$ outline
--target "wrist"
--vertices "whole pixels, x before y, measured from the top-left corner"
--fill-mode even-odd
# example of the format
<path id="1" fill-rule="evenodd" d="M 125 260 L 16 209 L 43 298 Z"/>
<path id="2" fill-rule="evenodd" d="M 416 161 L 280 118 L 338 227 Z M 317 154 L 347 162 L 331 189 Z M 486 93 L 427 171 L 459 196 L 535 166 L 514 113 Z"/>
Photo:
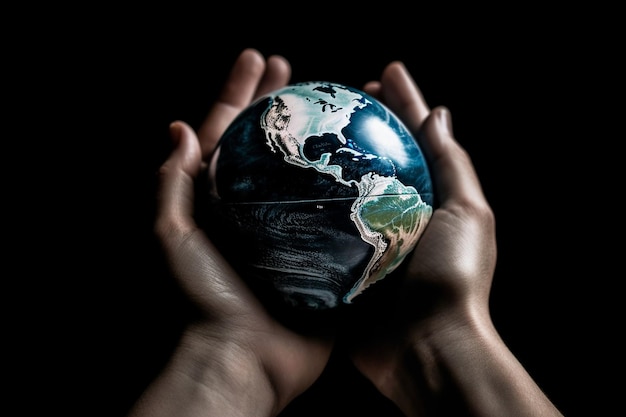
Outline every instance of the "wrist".
<path id="1" fill-rule="evenodd" d="M 181 344 L 183 351 L 181 363 L 181 369 L 185 370 L 190 378 L 194 378 L 204 392 L 212 397 L 212 401 L 219 399 L 224 410 L 229 410 L 232 415 L 255 416 L 273 416 L 279 412 L 275 412 L 277 397 L 265 368 L 253 350 L 238 341 L 236 337 L 229 337 L 224 341 L 223 333 L 228 333 L 232 335 L 233 331 L 221 329 L 217 333 L 200 328 L 191 328 L 187 333 Z"/>
<path id="2" fill-rule="evenodd" d="M 469 409 L 469 415 L 492 416 L 563 416 L 536 385 L 531 377 L 505 344 L 496 330 L 486 307 L 470 305 L 432 318 L 428 323 L 421 323 L 413 332 L 399 360 L 392 389 L 387 395 L 409 416 L 428 415 L 466 415 Z"/>
<path id="3" fill-rule="evenodd" d="M 407 416 L 420 415 L 461 415 L 464 392 L 468 386 L 478 382 L 476 372 L 467 370 L 472 366 L 480 367 L 484 359 L 493 350 L 501 349 L 503 345 L 486 310 L 476 306 L 467 305 L 436 314 L 414 327 L 408 338 L 403 351 L 399 355 L 396 370 L 389 382 L 385 395 L 392 399 Z M 453 406 L 461 408 L 450 409 Z"/>
<path id="4" fill-rule="evenodd" d="M 175 415 L 193 416 L 210 415 L 247 416 L 274 416 L 278 414 L 276 394 L 262 365 L 249 350 L 237 343 L 235 338 L 230 337 L 226 340 L 217 333 L 199 326 L 192 326 L 185 331 L 172 357 L 165 370 L 139 401 L 136 409 L 129 417 L 155 417 Z"/>

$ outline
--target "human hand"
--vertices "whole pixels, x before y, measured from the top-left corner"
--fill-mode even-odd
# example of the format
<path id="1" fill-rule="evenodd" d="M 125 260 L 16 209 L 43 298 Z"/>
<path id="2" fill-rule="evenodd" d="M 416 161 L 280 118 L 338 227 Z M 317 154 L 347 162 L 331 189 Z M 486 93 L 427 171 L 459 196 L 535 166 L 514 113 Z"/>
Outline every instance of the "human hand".
<path id="1" fill-rule="evenodd" d="M 272 56 L 266 60 L 255 49 L 243 50 L 235 63 L 218 99 L 197 133 L 184 122 L 172 122 L 171 133 L 176 148 L 159 170 L 158 202 L 155 229 L 173 276 L 198 308 L 201 317 L 186 329 L 178 349 L 166 370 L 148 390 L 138 403 L 132 416 L 191 415 L 275 415 L 316 380 L 326 364 L 332 347 L 332 339 L 326 336 L 297 333 L 278 322 L 266 310 L 194 221 L 194 182 L 221 135 L 233 119 L 258 96 L 285 85 L 291 76 L 290 64 L 280 56 Z"/>
<path id="2" fill-rule="evenodd" d="M 368 83 L 363 89 L 387 104 L 417 136 L 431 166 L 438 205 L 415 250 L 393 274 L 363 294 L 348 312 L 341 339 L 335 342 L 350 355 L 354 364 L 383 394 L 392 400 L 407 416 L 442 415 L 520 416 L 524 415 L 561 416 L 502 342 L 489 317 L 488 299 L 496 260 L 495 225 L 493 214 L 483 194 L 469 156 L 453 138 L 446 108 L 429 109 L 404 66 L 396 61 L 388 66 L 379 81 Z M 279 56 L 265 59 L 255 50 L 245 50 L 237 60 L 219 98 L 197 134 L 183 122 L 172 123 L 171 130 L 176 147 L 159 172 L 159 191 L 155 229 L 173 275 L 200 311 L 200 318 L 187 328 L 170 363 L 145 392 L 131 412 L 131 416 L 259 415 L 274 416 L 318 378 L 327 363 L 334 341 L 329 336 L 295 332 L 271 315 L 219 253 L 193 219 L 195 179 L 227 126 L 256 97 L 287 84 L 290 74 L 289 63 Z"/>
<path id="3" fill-rule="evenodd" d="M 380 80 L 365 84 L 364 90 L 385 103 L 401 118 L 418 139 L 430 166 L 437 202 L 431 218 L 414 251 L 396 271 L 361 297 L 368 297 L 352 313 L 337 345 L 347 351 L 356 367 L 386 396 L 392 400 L 407 416 L 444 415 L 517 416 L 560 415 L 501 340 L 491 320 L 489 309 L 489 298 L 497 256 L 494 214 L 486 199 L 470 157 L 453 136 L 449 111 L 444 106 L 430 110 L 420 91 L 402 63 L 395 61 L 386 67 Z"/>

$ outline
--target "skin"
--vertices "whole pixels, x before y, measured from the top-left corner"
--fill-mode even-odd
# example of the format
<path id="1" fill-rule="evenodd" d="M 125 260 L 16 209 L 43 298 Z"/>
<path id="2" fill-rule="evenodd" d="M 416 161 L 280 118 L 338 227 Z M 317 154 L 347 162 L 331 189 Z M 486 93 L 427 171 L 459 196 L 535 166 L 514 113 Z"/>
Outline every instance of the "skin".
<path id="1" fill-rule="evenodd" d="M 245 49 L 237 59 L 219 97 L 197 132 L 180 120 L 170 126 L 174 149 L 160 169 L 155 230 L 173 275 L 200 312 L 198 319 L 187 327 L 170 362 L 139 399 L 128 416 L 277 416 L 293 399 L 308 389 L 321 374 L 334 348 L 350 356 L 357 369 L 408 416 L 468 415 L 473 416 L 557 416 L 561 415 L 500 338 L 489 315 L 488 301 L 496 261 L 495 218 L 484 196 L 469 155 L 454 139 L 449 111 L 442 106 L 431 110 L 401 61 L 391 62 L 384 70 L 379 81 L 371 81 L 362 88 L 388 105 L 416 135 L 429 161 L 439 201 L 432 218 L 415 251 L 381 290 L 376 310 L 358 307 L 336 324 L 341 331 L 332 328 L 326 333 L 297 331 L 281 323 L 262 304 L 223 258 L 193 220 L 194 182 L 227 125 L 257 96 L 288 84 L 291 74 L 290 62 L 279 56 L 263 57 L 256 49 Z"/>

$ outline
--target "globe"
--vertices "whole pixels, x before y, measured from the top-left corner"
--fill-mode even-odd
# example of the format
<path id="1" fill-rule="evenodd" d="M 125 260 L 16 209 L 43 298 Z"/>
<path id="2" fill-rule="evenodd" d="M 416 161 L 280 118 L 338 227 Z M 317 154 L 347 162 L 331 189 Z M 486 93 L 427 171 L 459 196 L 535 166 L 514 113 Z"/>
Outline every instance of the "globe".
<path id="1" fill-rule="evenodd" d="M 433 189 L 428 167 L 420 147 L 406 126 L 380 101 L 360 90 L 334 82 L 303 82 L 285 86 L 258 99 L 238 115 L 222 135 L 210 159 L 202 191 L 209 197 L 202 213 L 207 220 L 205 228 L 222 253 L 247 281 L 257 287 L 270 288 L 280 301 L 291 307 L 313 310 L 325 310 L 352 303 L 363 291 L 395 270 L 415 247 L 431 217 L 433 209 Z"/>

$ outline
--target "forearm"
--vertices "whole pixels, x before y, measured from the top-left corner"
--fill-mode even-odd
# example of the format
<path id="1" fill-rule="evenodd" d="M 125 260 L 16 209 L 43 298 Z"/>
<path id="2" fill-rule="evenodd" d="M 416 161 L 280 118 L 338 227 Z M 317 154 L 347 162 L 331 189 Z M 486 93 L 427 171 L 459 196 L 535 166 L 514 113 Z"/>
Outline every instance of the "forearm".
<path id="1" fill-rule="evenodd" d="M 213 342 L 210 338 L 199 334 L 186 332 L 171 361 L 153 383 L 149 386 L 130 413 L 128 417 L 148 417 L 242 416 L 275 416 L 280 411 L 276 409 L 276 395 L 262 366 L 250 353 L 233 343 L 227 346 Z"/>
<path id="2" fill-rule="evenodd" d="M 394 388 L 394 400 L 407 415 L 465 415 L 487 417 L 537 417 L 562 416 L 501 339 L 486 312 L 467 311 L 461 314 L 462 320 L 451 320 L 447 318 L 431 323 L 426 330 L 422 329 L 415 336 L 397 373 L 397 382 Z M 425 396 L 418 396 L 419 392 L 427 392 Z"/>

